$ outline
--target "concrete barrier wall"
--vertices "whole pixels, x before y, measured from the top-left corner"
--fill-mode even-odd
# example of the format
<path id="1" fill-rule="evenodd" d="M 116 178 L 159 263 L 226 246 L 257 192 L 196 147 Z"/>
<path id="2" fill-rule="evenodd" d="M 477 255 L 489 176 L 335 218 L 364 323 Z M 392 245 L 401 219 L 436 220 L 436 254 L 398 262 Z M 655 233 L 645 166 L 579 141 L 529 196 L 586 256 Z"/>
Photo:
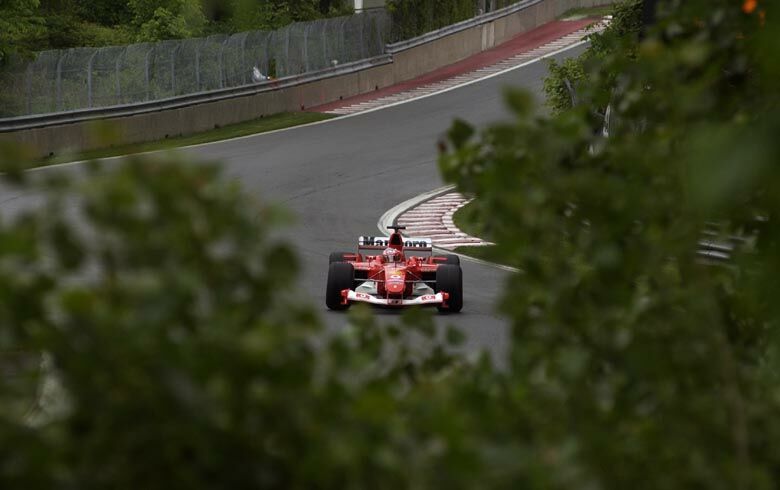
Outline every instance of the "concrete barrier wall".
<path id="1" fill-rule="evenodd" d="M 312 82 L 282 85 L 279 89 L 179 107 L 118 117 L 107 116 L 98 121 L 90 120 L 39 127 L 10 132 L 0 133 L 0 141 L 14 141 L 30 147 L 37 156 L 45 156 L 67 151 L 82 151 L 96 148 L 101 143 L 93 138 L 96 124 L 112 124 L 119 139 L 116 144 L 137 143 L 196 133 L 277 113 L 298 111 L 378 89 L 411 79 L 461 60 L 507 41 L 513 37 L 551 21 L 569 9 L 613 3 L 614 0 L 542 0 L 530 7 L 477 25 L 473 25 L 417 45 L 393 52 L 391 62 L 343 74 L 322 77 Z"/>

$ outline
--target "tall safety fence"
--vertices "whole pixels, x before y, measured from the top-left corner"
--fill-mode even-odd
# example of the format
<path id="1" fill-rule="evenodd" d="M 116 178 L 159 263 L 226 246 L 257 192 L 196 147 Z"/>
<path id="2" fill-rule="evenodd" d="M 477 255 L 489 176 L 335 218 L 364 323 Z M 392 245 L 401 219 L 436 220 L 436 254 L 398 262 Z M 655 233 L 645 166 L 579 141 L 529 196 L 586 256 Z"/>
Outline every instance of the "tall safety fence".
<path id="1" fill-rule="evenodd" d="M 392 24 L 386 11 L 377 12 L 292 24 L 275 31 L 250 31 L 236 34 L 98 48 L 77 48 L 39 52 L 32 61 L 16 63 L 0 72 L 0 117 L 14 117 L 130 104 L 263 82 L 270 77 L 279 78 L 313 71 L 382 54 Z"/>

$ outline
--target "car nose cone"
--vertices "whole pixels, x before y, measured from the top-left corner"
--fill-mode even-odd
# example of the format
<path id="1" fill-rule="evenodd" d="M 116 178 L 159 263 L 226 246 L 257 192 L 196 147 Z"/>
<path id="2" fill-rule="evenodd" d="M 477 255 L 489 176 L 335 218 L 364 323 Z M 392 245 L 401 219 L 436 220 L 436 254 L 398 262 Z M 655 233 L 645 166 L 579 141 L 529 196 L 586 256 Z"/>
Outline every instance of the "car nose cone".
<path id="1" fill-rule="evenodd" d="M 404 289 L 404 283 L 402 282 L 388 282 L 386 286 L 386 288 L 389 293 L 396 294 L 402 293 Z"/>

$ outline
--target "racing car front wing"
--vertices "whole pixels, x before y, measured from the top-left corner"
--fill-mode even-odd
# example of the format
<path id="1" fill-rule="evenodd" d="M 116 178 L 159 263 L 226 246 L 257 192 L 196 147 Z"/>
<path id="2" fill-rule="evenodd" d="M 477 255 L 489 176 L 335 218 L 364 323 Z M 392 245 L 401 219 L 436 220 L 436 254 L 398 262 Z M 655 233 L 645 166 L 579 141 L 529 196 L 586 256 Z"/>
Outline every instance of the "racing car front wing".
<path id="1" fill-rule="evenodd" d="M 427 294 L 408 299 L 394 298 L 383 298 L 368 294 L 355 291 L 348 289 L 342 290 L 342 303 L 347 304 L 350 302 L 364 302 L 377 305 L 390 306 L 436 305 L 441 304 L 445 305 L 450 295 L 446 292 L 440 292 L 433 294 Z"/>

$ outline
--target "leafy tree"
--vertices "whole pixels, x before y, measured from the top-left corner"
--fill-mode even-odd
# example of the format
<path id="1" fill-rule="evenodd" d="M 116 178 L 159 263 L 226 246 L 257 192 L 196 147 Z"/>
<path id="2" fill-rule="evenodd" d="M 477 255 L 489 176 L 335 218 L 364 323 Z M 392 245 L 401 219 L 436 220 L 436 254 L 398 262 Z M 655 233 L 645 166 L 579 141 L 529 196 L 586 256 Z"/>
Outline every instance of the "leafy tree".
<path id="1" fill-rule="evenodd" d="M 108 27 L 98 24 L 83 21 L 71 13 L 48 13 L 41 17 L 41 27 L 29 42 L 32 50 L 37 51 L 49 49 L 64 49 L 72 47 L 104 46 L 128 44 L 134 42 L 134 34 L 129 26 Z"/>
<path id="2" fill-rule="evenodd" d="M 131 11 L 129 3 L 125 0 L 78 0 L 76 10 L 80 19 L 88 22 L 110 27 L 129 24 L 133 19 L 133 12 Z"/>
<path id="3" fill-rule="evenodd" d="M 348 0 L 319 0 L 319 10 L 322 15 L 335 16 L 348 15 L 354 13 L 353 3 Z"/>
<path id="4" fill-rule="evenodd" d="M 87 46 L 103 46 L 127 44 L 138 41 L 154 41 L 257 29 L 274 30 L 293 22 L 314 20 L 319 18 L 350 14 L 354 11 L 347 0 L 232 0 L 228 2 L 209 0 L 129 0 L 16 0 L 0 4 L 2 14 L 0 36 L 0 64 L 12 50 L 28 55 L 35 51 Z"/>
<path id="5" fill-rule="evenodd" d="M 231 24 L 236 31 L 256 29 L 272 30 L 277 29 L 293 22 L 310 21 L 321 17 L 318 0 L 233 0 L 232 5 Z"/>
<path id="6" fill-rule="evenodd" d="M 477 13 L 476 3 L 472 0 L 388 0 L 386 7 L 391 16 L 393 24 L 392 39 L 396 41 L 407 39 L 471 18 Z"/>
<path id="7" fill-rule="evenodd" d="M 102 46 L 132 43 L 133 37 L 130 33 L 129 24 L 131 18 L 126 2 L 116 2 L 112 0 L 98 0 L 91 2 L 80 0 L 40 0 L 37 12 L 38 27 L 28 40 L 29 51 L 89 46 Z"/>
<path id="8" fill-rule="evenodd" d="M 775 369 L 777 356 L 777 284 L 768 279 L 777 273 L 777 198 L 772 189 L 780 175 L 776 163 L 777 145 L 770 135 L 777 125 L 777 59 L 770 60 L 770 39 L 778 35 L 776 20 L 761 14 L 762 2 L 707 1 L 663 2 L 657 13 L 658 23 L 640 43 L 636 34 L 641 5 L 634 2 L 618 7 L 626 15 L 604 34 L 593 36 L 593 47 L 580 61 L 556 67 L 549 85 L 558 114 L 551 118 L 537 117 L 529 95 L 514 91 L 506 96 L 515 118 L 478 134 L 466 124 L 458 121 L 449 132 L 450 151 L 441 157 L 441 167 L 447 180 L 476 195 L 481 218 L 502 259 L 524 270 L 510 280 L 502 308 L 513 320 L 512 370 L 524 395 L 517 413 L 542 414 L 550 423 L 540 423 L 529 436 L 536 451 L 550 452 L 586 488 L 774 488 L 779 464 L 771 440 L 778 431 Z M 723 235 L 741 234 L 746 243 L 733 254 L 734 267 L 704 265 L 695 250 L 713 221 Z M 561 74 L 575 73 L 579 105 L 573 108 L 561 97 Z M 609 139 L 603 133 L 606 108 L 610 107 Z"/>
<path id="9" fill-rule="evenodd" d="M 0 0 L 0 67 L 7 63 L 10 55 L 14 53 L 27 54 L 35 47 L 30 45 L 29 40 L 37 35 L 40 29 L 40 19 L 34 14 L 39 5 L 39 0 Z"/>
<path id="10" fill-rule="evenodd" d="M 153 41 L 197 36 L 203 28 L 206 21 L 199 0 L 169 0 L 162 2 L 155 0 L 129 0 L 128 5 L 133 15 L 133 21 L 139 32 L 138 36 L 140 41 Z"/>
<path id="11" fill-rule="evenodd" d="M 180 39 L 190 37 L 192 34 L 186 21 L 182 16 L 177 16 L 166 9 L 161 7 L 156 10 L 151 18 L 141 25 L 138 33 L 137 40 L 141 42 L 151 42 L 169 39 Z"/>

